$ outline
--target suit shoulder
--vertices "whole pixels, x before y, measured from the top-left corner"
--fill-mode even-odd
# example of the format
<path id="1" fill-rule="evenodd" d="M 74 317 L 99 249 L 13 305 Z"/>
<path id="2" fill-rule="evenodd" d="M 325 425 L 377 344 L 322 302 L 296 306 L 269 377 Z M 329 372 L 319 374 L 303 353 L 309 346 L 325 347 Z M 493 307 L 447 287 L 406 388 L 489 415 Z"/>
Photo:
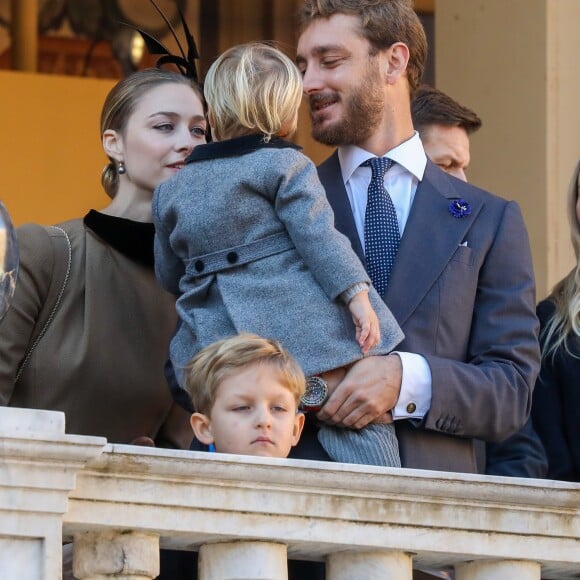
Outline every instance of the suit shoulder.
<path id="1" fill-rule="evenodd" d="M 465 182 L 455 177 L 448 174 L 432 163 L 428 162 L 426 168 L 424 178 L 431 182 L 436 188 L 450 198 L 455 197 L 465 198 L 467 200 L 476 198 L 487 204 L 491 204 L 502 208 L 511 203 L 518 205 L 516 201 L 511 201 L 502 196 L 493 193 L 477 186 L 471 183 Z"/>

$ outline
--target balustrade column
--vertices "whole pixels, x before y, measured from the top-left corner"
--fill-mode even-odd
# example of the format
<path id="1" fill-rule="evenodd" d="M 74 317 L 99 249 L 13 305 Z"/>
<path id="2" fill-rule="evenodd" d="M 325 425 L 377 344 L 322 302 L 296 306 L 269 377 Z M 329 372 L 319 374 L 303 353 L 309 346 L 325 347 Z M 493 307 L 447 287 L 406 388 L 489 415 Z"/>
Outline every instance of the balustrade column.
<path id="1" fill-rule="evenodd" d="M 411 556 L 403 552 L 369 551 L 367 552 L 342 552 L 329 555 L 327 561 L 326 576 L 327 580 L 351 580 L 355 578 L 365 578 L 365 580 L 412 580 L 412 560 Z"/>
<path id="2" fill-rule="evenodd" d="M 103 532 L 87 532 L 75 535 L 74 540 L 73 570 L 75 577 L 81 580 L 102 580 L 109 577 L 119 580 L 150 580 L 159 576 L 159 537 L 155 534 L 128 531 L 118 532 L 113 530 Z"/>
<path id="3" fill-rule="evenodd" d="M 199 580 L 220 580 L 226 578 L 230 580 L 242 579 L 263 580 L 288 580 L 287 561 L 287 550 L 284 544 L 277 543 L 249 541 L 239 541 L 237 542 L 230 542 L 206 544 L 201 547 L 199 553 Z"/>
<path id="4" fill-rule="evenodd" d="M 455 569 L 456 573 L 456 580 L 540 580 L 541 576 L 541 567 L 539 563 L 526 561 L 496 560 L 497 561 L 481 560 L 457 565 Z"/>

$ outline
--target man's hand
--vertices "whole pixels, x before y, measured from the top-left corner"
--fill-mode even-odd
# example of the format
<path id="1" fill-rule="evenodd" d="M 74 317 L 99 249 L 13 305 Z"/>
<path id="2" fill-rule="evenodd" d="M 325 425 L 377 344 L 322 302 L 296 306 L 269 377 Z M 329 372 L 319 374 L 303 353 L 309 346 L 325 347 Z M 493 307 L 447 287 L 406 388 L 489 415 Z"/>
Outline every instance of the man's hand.
<path id="1" fill-rule="evenodd" d="M 353 428 L 360 429 L 372 422 L 385 422 L 385 414 L 395 406 L 400 393 L 402 377 L 402 366 L 399 356 L 395 354 L 384 356 L 375 356 L 362 359 L 353 365 L 348 371 L 343 380 L 339 383 L 317 415 L 319 419 L 328 423 Z"/>

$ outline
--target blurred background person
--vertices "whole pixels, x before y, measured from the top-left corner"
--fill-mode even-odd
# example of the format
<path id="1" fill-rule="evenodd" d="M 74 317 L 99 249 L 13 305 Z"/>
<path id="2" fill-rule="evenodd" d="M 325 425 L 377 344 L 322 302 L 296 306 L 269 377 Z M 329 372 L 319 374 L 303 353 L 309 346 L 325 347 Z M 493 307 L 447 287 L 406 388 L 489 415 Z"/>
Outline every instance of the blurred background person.
<path id="1" fill-rule="evenodd" d="M 467 181 L 466 172 L 470 162 L 470 145 L 469 136 L 481 128 L 482 122 L 478 115 L 470 109 L 460 104 L 438 89 L 425 85 L 421 85 L 414 95 L 411 105 L 411 109 L 414 127 L 418 131 L 426 153 L 431 160 L 443 170 L 463 181 Z"/>

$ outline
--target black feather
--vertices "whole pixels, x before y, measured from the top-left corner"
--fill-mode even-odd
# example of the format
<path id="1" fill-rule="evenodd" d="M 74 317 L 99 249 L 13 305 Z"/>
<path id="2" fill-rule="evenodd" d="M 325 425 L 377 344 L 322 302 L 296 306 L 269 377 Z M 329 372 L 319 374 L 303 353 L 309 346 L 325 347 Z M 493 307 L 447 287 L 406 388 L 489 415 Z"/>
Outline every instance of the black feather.
<path id="1" fill-rule="evenodd" d="M 188 27 L 181 9 L 178 4 L 177 6 L 187 45 L 187 56 L 179 40 L 174 27 L 156 3 L 155 0 L 149 0 L 152 5 L 162 18 L 172 35 L 179 49 L 181 56 L 172 54 L 167 47 L 148 33 L 135 26 L 128 24 L 127 25 L 139 32 L 143 39 L 148 52 L 153 55 L 163 55 L 156 61 L 156 67 L 159 68 L 165 64 L 173 64 L 177 66 L 181 74 L 198 82 L 198 75 L 195 60 L 200 58 L 194 38 Z"/>

